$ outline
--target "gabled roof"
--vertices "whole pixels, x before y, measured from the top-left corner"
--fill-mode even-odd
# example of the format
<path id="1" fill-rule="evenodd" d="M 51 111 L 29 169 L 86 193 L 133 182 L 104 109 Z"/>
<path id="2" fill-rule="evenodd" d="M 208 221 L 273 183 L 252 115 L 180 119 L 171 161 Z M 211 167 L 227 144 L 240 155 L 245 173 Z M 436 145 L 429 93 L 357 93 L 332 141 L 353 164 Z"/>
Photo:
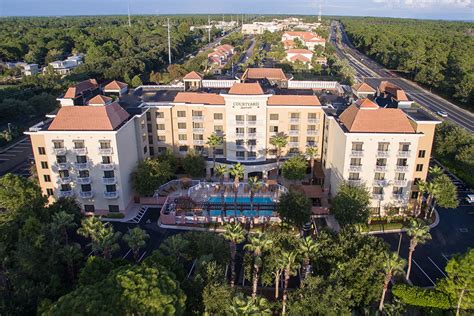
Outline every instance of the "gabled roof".
<path id="1" fill-rule="evenodd" d="M 71 87 L 69 87 L 65 94 L 63 98 L 69 99 L 73 99 L 79 96 L 84 92 L 89 90 L 93 90 L 97 88 L 98 88 L 98 84 L 96 80 L 94 79 L 88 79 L 83 81 L 82 81 Z"/>
<path id="2" fill-rule="evenodd" d="M 224 98 L 218 94 L 210 93 L 188 92 L 179 92 L 174 99 L 173 103 L 183 103 L 198 104 L 221 105 L 225 104 Z"/>
<path id="3" fill-rule="evenodd" d="M 91 98 L 88 102 L 89 105 L 105 105 L 111 103 L 113 99 L 109 97 L 101 95 L 96 95 L 95 97 Z"/>
<path id="4" fill-rule="evenodd" d="M 290 49 L 286 51 L 286 54 L 311 54 L 312 56 L 313 52 L 312 51 L 305 49 Z"/>
<path id="5" fill-rule="evenodd" d="M 106 91 L 116 91 L 120 90 L 124 88 L 128 88 L 128 85 L 125 83 L 115 80 L 105 85 L 105 86 L 103 90 Z"/>
<path id="6" fill-rule="evenodd" d="M 268 106 L 322 106 L 317 96 L 313 95 L 274 95 L 268 98 Z"/>
<path id="7" fill-rule="evenodd" d="M 242 77 L 246 79 L 272 79 L 285 80 L 287 79 L 282 69 L 280 68 L 247 68 Z"/>
<path id="8" fill-rule="evenodd" d="M 118 103 L 113 103 L 106 106 L 68 106 L 60 108 L 56 116 L 47 130 L 54 131 L 110 131 L 114 130 L 129 118 L 129 113 L 124 110 Z"/>
<path id="9" fill-rule="evenodd" d="M 375 89 L 366 83 L 365 82 L 361 82 L 361 83 L 356 84 L 352 86 L 353 90 L 357 92 L 364 93 L 375 93 L 376 91 Z"/>
<path id="10" fill-rule="evenodd" d="M 230 89 L 228 93 L 230 94 L 243 95 L 263 95 L 264 93 L 259 83 L 234 83 L 232 87 Z"/>
<path id="11" fill-rule="evenodd" d="M 369 99 L 368 98 L 365 98 L 357 100 L 355 104 L 361 109 L 378 109 L 379 107 L 378 105 Z"/>
<path id="12" fill-rule="evenodd" d="M 400 101 L 410 101 L 407 96 L 403 89 L 402 89 L 396 85 L 388 81 L 381 81 L 379 85 L 379 91 L 383 93 L 389 93 L 395 100 Z"/>
<path id="13" fill-rule="evenodd" d="M 305 56 L 301 54 L 296 54 L 298 55 L 295 55 L 291 57 L 290 58 L 291 61 L 297 61 L 306 62 L 310 62 L 311 60 Z"/>
<path id="14" fill-rule="evenodd" d="M 182 79 L 187 80 L 202 80 L 202 76 L 198 73 L 195 71 L 193 71 L 189 73 Z"/>
<path id="15" fill-rule="evenodd" d="M 346 109 L 339 117 L 339 119 L 349 132 L 374 133 L 413 133 L 415 132 L 407 117 L 403 111 L 399 109 L 387 108 L 360 107 L 356 104 L 353 104 Z"/>

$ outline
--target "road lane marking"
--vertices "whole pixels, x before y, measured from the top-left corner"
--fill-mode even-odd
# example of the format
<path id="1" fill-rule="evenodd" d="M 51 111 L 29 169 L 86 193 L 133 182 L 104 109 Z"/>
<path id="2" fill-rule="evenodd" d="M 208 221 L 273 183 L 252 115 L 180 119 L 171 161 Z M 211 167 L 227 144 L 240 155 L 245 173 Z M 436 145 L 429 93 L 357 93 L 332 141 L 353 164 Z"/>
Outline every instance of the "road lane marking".
<path id="1" fill-rule="evenodd" d="M 415 262 L 415 264 L 428 279 L 433 285 L 434 287 L 435 283 L 433 281 L 428 275 L 418 264 L 413 258 L 412 260 L 414 264 Z"/>
<path id="2" fill-rule="evenodd" d="M 440 272 L 446 277 L 447 277 L 447 276 L 437 264 L 428 256 L 427 257 Z"/>

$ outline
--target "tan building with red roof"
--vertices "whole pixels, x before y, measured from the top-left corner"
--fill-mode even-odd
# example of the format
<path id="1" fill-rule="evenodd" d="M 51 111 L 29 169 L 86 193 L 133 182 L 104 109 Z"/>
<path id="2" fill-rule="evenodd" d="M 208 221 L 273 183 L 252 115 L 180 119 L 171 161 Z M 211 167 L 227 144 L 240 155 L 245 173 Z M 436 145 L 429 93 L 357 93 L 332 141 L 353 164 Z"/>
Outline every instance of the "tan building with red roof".
<path id="1" fill-rule="evenodd" d="M 62 106 L 69 106 L 83 104 L 85 100 L 93 96 L 99 92 L 99 85 L 95 79 L 89 79 L 80 82 L 68 88 L 66 92 L 62 97 L 58 98 Z"/>
<path id="2" fill-rule="evenodd" d="M 103 89 L 103 92 L 109 95 L 117 95 L 120 97 L 124 95 L 128 92 L 128 84 L 115 80 L 105 85 Z"/>
<path id="3" fill-rule="evenodd" d="M 308 68 L 311 68 L 311 63 L 313 55 L 313 52 L 309 50 L 305 49 L 289 49 L 287 50 L 286 51 L 286 60 L 290 62 L 299 62 L 308 65 Z"/>
<path id="4" fill-rule="evenodd" d="M 287 31 L 283 33 L 281 40 L 285 48 L 286 49 L 293 48 L 295 43 L 295 38 L 302 42 L 302 44 L 312 51 L 314 50 L 316 46 L 320 46 L 325 47 L 325 40 L 315 33 L 311 32 L 301 31 Z"/>
<path id="5" fill-rule="evenodd" d="M 362 82 L 355 84 L 351 87 L 352 89 L 353 94 L 358 98 L 372 98 L 376 95 L 376 90 L 365 82 Z"/>
<path id="6" fill-rule="evenodd" d="M 381 100 L 379 103 L 388 103 L 386 104 L 392 103 L 393 107 L 404 108 L 410 108 L 413 103 L 412 99 L 409 99 L 404 90 L 399 87 L 391 82 L 387 81 L 381 81 L 377 89 L 377 98 Z"/>

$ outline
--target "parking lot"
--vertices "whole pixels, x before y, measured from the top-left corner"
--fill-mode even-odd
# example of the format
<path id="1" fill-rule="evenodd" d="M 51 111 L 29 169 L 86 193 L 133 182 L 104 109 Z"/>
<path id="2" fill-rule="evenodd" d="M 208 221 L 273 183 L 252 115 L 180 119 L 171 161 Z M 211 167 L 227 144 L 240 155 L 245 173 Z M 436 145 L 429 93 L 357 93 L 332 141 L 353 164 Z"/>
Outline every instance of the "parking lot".
<path id="1" fill-rule="evenodd" d="M 23 176 L 30 176 L 30 161 L 33 157 L 33 154 L 31 146 L 31 142 L 29 137 L 26 137 L 8 147 L 0 151 L 0 177 L 7 173 L 12 173 Z"/>

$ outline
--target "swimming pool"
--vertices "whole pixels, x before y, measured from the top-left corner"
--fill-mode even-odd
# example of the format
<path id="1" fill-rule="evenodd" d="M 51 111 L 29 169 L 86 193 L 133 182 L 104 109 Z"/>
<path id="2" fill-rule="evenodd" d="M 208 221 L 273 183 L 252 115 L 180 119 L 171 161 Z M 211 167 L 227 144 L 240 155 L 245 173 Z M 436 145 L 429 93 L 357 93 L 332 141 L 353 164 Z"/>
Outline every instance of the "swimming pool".
<path id="1" fill-rule="evenodd" d="M 251 217 L 264 216 L 269 217 L 273 215 L 273 211 L 269 210 L 262 210 L 258 211 L 254 210 L 252 211 L 248 210 L 244 210 L 243 212 L 232 210 L 227 210 L 224 215 L 227 216 L 236 216 L 236 217 L 240 216 Z M 209 213 L 210 216 L 221 216 L 221 210 L 210 210 Z"/>
<path id="2" fill-rule="evenodd" d="M 270 197 L 254 197 L 253 202 L 255 204 L 274 204 L 274 203 Z M 250 204 L 250 197 L 237 197 L 237 204 Z M 220 203 L 222 202 L 222 198 L 220 197 L 210 197 L 208 201 L 210 203 Z M 227 204 L 233 204 L 234 202 L 234 197 L 228 197 L 225 197 L 224 202 Z"/>

